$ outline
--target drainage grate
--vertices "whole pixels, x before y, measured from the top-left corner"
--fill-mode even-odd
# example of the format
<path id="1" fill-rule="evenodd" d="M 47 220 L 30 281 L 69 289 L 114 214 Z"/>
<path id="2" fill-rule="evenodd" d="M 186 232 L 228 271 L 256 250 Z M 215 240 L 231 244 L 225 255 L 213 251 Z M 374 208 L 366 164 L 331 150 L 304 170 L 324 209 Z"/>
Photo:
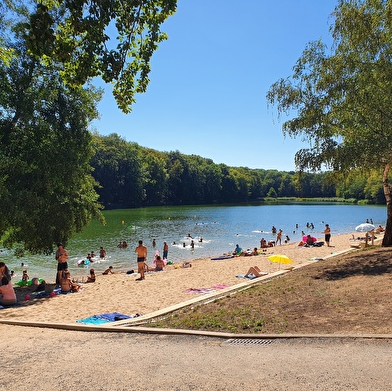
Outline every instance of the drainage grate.
<path id="1" fill-rule="evenodd" d="M 225 344 L 230 345 L 243 345 L 241 346 L 247 345 L 245 346 L 252 345 L 262 345 L 264 346 L 269 345 L 273 342 L 272 340 L 262 339 L 255 339 L 237 338 L 235 339 L 231 339 L 227 340 Z"/>

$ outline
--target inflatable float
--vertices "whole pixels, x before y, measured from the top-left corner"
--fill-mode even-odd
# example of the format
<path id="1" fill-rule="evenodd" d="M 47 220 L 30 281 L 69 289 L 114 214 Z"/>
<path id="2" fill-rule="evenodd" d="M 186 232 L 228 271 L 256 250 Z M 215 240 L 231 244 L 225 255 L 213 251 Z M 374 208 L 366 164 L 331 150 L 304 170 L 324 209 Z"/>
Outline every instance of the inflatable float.
<path id="1" fill-rule="evenodd" d="M 32 284 L 32 280 L 25 281 L 21 280 L 13 284 L 20 287 L 27 286 L 31 286 Z M 39 283 L 42 283 L 44 280 L 43 279 L 39 279 Z"/>
<path id="2" fill-rule="evenodd" d="M 79 260 L 77 263 L 78 266 L 86 266 L 90 265 L 91 261 L 90 263 L 90 260 L 86 259 L 82 260 Z"/>

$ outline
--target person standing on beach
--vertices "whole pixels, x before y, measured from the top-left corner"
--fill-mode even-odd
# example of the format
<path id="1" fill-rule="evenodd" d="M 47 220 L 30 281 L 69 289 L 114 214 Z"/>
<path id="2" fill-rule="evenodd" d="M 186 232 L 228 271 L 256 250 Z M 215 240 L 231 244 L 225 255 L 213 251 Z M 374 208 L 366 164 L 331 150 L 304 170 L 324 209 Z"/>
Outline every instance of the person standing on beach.
<path id="1" fill-rule="evenodd" d="M 147 248 L 143 245 L 143 241 L 139 239 L 138 245 L 135 250 L 135 253 L 137 253 L 137 257 L 138 271 L 140 273 L 140 277 L 135 280 L 138 281 L 144 280 L 144 265 L 147 260 Z"/>
<path id="2" fill-rule="evenodd" d="M 168 245 L 166 241 L 164 241 L 163 252 L 163 259 L 167 259 L 168 255 Z"/>
<path id="3" fill-rule="evenodd" d="M 68 258 L 68 253 L 66 249 L 64 247 L 62 243 L 58 243 L 57 246 L 58 246 L 58 250 L 56 251 L 55 258 L 58 262 L 56 280 L 56 285 L 60 285 L 61 283 L 61 278 L 64 270 L 68 270 L 68 262 L 67 264 Z"/>
<path id="4" fill-rule="evenodd" d="M 330 247 L 330 245 L 331 231 L 328 223 L 327 225 L 326 223 L 324 232 L 325 236 L 325 242 L 326 242 L 328 247 Z"/>
<path id="5" fill-rule="evenodd" d="M 283 233 L 282 229 L 279 229 L 278 234 L 277 232 L 276 243 L 277 246 L 278 242 L 281 246 L 282 234 Z"/>

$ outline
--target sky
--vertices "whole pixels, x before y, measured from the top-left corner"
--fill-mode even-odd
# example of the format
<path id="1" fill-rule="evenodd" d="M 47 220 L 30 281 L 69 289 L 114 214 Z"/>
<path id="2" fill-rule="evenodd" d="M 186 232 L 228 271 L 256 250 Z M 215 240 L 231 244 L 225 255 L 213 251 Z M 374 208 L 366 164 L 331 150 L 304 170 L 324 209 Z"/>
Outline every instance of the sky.
<path id="1" fill-rule="evenodd" d="M 331 14 L 337 4 L 336 0 L 178 0 L 177 12 L 164 23 L 161 29 L 169 35 L 168 40 L 161 43 L 151 62 L 150 83 L 146 93 L 137 95 L 132 112 L 124 115 L 118 108 L 112 95 L 110 86 L 105 86 L 105 95 L 98 107 L 100 119 L 93 122 L 93 129 L 102 135 L 117 133 L 127 141 L 160 151 L 178 151 L 187 155 L 198 155 L 229 166 L 295 171 L 294 156 L 297 150 L 308 147 L 302 140 L 285 137 L 282 132 L 282 124 L 289 117 L 278 118 L 276 107 L 268 106 L 266 95 L 271 85 L 278 80 L 292 75 L 292 69 L 308 43 L 321 39 L 326 43 L 331 44 L 329 29 L 332 23 Z"/>

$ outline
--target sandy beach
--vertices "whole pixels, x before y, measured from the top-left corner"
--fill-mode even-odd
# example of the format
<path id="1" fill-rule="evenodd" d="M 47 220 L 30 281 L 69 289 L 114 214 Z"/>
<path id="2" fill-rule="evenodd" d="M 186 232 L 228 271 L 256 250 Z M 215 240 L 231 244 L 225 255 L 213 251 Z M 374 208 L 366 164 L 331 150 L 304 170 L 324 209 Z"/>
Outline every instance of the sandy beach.
<path id="1" fill-rule="evenodd" d="M 224 260 L 213 260 L 205 258 L 192 261 L 192 268 L 179 268 L 174 265 L 167 266 L 163 272 L 155 272 L 147 273 L 144 281 L 136 281 L 138 274 L 131 275 L 123 273 L 117 273 L 109 275 L 97 275 L 96 282 L 82 284 L 83 290 L 79 292 L 38 299 L 24 300 L 25 294 L 29 291 L 20 291 L 21 305 L 1 310 L 2 319 L 19 320 L 30 322 L 39 322 L 74 323 L 78 320 L 104 313 L 111 313 L 115 312 L 131 316 L 138 313 L 145 315 L 188 300 L 201 295 L 188 290 L 193 289 L 207 288 L 216 290 L 221 287 L 232 286 L 242 283 L 247 280 L 235 276 L 246 273 L 250 266 L 256 265 L 263 271 L 270 273 L 284 269 L 288 266 L 299 267 L 310 260 L 319 259 L 350 249 L 350 242 L 351 234 L 333 236 L 330 247 L 325 246 L 305 248 L 299 247 L 297 243 L 285 244 L 274 247 L 268 248 L 265 254 L 256 256 L 242 256 Z M 271 262 L 267 257 L 273 254 L 284 254 L 295 262 L 291 265 L 283 265 Z"/>

